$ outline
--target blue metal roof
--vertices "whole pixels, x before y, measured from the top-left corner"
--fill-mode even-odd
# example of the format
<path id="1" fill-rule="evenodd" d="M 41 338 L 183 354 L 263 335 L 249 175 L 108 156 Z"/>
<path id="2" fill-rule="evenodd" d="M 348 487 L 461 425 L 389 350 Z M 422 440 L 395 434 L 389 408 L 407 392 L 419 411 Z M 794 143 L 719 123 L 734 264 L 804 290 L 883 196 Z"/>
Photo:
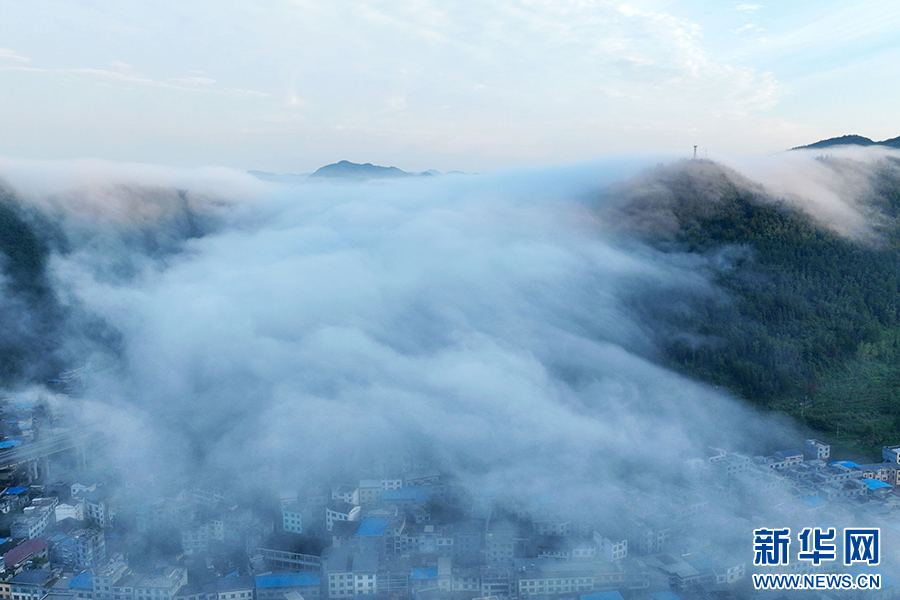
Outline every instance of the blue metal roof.
<path id="1" fill-rule="evenodd" d="M 619 591 L 613 591 L 601 592 L 582 595 L 580 596 L 580 600 L 625 600 Z"/>
<path id="2" fill-rule="evenodd" d="M 851 461 L 845 461 L 837 461 L 829 464 L 832 466 L 837 465 L 842 466 L 848 468 L 859 468 L 861 467 L 857 464 Z"/>
<path id="3" fill-rule="evenodd" d="M 383 536 L 388 522 L 388 518 L 366 517 L 362 522 L 356 534 L 357 537 L 378 537 Z"/>
<path id="4" fill-rule="evenodd" d="M 18 446 L 22 444 L 22 442 L 18 440 L 6 440 L 0 443 L 0 450 L 12 448 Z"/>
<path id="5" fill-rule="evenodd" d="M 295 587 L 304 586 L 320 586 L 320 578 L 318 574 L 312 573 L 288 573 L 283 574 L 259 575 L 255 577 L 257 588 L 264 588 Z"/>
<path id="6" fill-rule="evenodd" d="M 27 491 L 28 488 L 22 487 L 15 487 L 11 488 L 4 493 L 9 494 L 17 495 L 23 492 Z"/>
<path id="7" fill-rule="evenodd" d="M 428 568 L 412 568 L 410 572 L 410 579 L 415 580 L 436 580 L 438 577 L 438 570 L 434 567 L 430 567 Z"/>
<path id="8" fill-rule="evenodd" d="M 93 577 L 91 572 L 86 571 L 79 574 L 70 581 L 67 586 L 68 588 L 85 589 L 93 589 Z"/>
<path id="9" fill-rule="evenodd" d="M 861 480 L 867 485 L 869 490 L 873 490 L 887 488 L 891 488 L 891 485 L 876 479 L 867 479 L 865 478 Z"/>

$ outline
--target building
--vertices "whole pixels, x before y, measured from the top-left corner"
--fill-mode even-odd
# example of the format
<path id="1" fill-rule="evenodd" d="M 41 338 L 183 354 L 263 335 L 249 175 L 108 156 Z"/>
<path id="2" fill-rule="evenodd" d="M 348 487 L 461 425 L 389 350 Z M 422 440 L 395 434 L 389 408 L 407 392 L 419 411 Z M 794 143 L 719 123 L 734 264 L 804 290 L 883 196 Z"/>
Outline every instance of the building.
<path id="1" fill-rule="evenodd" d="M 360 481 L 358 489 L 358 500 L 360 505 L 364 505 L 381 499 L 382 485 L 381 480 L 375 479 L 365 479 Z"/>
<path id="2" fill-rule="evenodd" d="M 594 532 L 593 539 L 597 546 L 597 554 L 600 560 L 607 561 L 621 560 L 627 558 L 628 543 L 627 539 L 615 541 L 602 536 L 598 532 Z"/>
<path id="3" fill-rule="evenodd" d="M 113 524 L 116 511 L 105 495 L 95 492 L 90 492 L 85 494 L 84 498 L 85 502 L 85 517 L 87 521 L 96 526 L 102 528 L 108 528 Z"/>
<path id="4" fill-rule="evenodd" d="M 325 593 L 330 598 L 345 598 L 360 595 L 373 595 L 379 592 L 378 580 L 379 562 L 379 553 L 374 550 L 365 550 L 355 553 L 350 547 L 330 548 L 323 557 L 323 570 L 326 586 Z"/>
<path id="5" fill-rule="evenodd" d="M 27 570 L 18 574 L 10 581 L 12 600 L 40 600 L 47 594 L 49 590 L 59 577 L 58 574 L 47 570 Z"/>
<path id="6" fill-rule="evenodd" d="M 29 560 L 36 558 L 46 558 L 48 555 L 48 547 L 47 540 L 43 538 L 34 538 L 21 543 L 8 551 L 3 556 L 4 565 L 7 571 L 15 572 L 22 569 Z"/>
<path id="7" fill-rule="evenodd" d="M 301 594 L 305 600 L 319 600 L 321 593 L 321 579 L 317 573 L 290 573 L 284 574 L 256 575 L 256 600 L 281 600 L 288 594 L 295 592 Z M 231 598 L 225 599 L 221 597 L 217 600 L 232 600 Z"/>
<path id="8" fill-rule="evenodd" d="M 216 600 L 254 600 L 257 585 L 254 577 L 229 576 L 216 579 Z"/>
<path id="9" fill-rule="evenodd" d="M 302 534 L 304 521 L 302 507 L 296 503 L 287 503 L 282 506 L 282 514 L 283 530 L 287 532 Z"/>
<path id="10" fill-rule="evenodd" d="M 797 464 L 803 463 L 804 458 L 803 453 L 797 449 L 781 450 L 774 453 L 774 461 L 767 465 L 771 468 L 776 469 L 785 469 Z"/>
<path id="11" fill-rule="evenodd" d="M 807 460 L 819 460 L 826 461 L 830 456 L 830 445 L 815 439 L 807 439 L 804 443 L 804 455 Z"/>
<path id="12" fill-rule="evenodd" d="M 90 571 L 86 571 L 79 574 L 69 581 L 66 587 L 73 592 L 75 598 L 79 600 L 92 600 L 93 596 L 93 576 Z"/>
<path id="13" fill-rule="evenodd" d="M 101 530 L 94 529 L 81 529 L 67 535 L 54 537 L 50 553 L 54 563 L 76 571 L 93 569 L 104 563 L 106 559 L 106 553 L 105 538 Z"/>
<path id="14" fill-rule="evenodd" d="M 55 509 L 57 502 L 57 498 L 35 498 L 30 505 L 23 508 L 23 514 L 15 516 L 11 527 L 11 535 L 15 538 L 24 538 L 31 539 L 43 535 L 47 527 L 55 523 Z"/>
<path id="15" fill-rule="evenodd" d="M 174 600 L 176 593 L 187 584 L 187 571 L 181 567 L 170 566 L 158 569 L 149 575 L 126 574 L 110 586 L 110 591 L 115 600 Z"/>
<path id="16" fill-rule="evenodd" d="M 77 521 L 83 521 L 85 518 L 84 503 L 82 500 L 78 500 L 70 504 L 66 503 L 60 504 L 55 507 L 55 521 L 59 522 L 67 518 L 71 518 Z"/>
<path id="17" fill-rule="evenodd" d="M 337 521 L 359 521 L 361 512 L 360 506 L 342 501 L 334 501 L 326 507 L 326 530 L 331 531 L 334 523 Z"/>
<path id="18" fill-rule="evenodd" d="M 900 463 L 900 444 L 895 446 L 884 446 L 882 450 L 882 456 L 885 461 L 895 463 Z"/>
<path id="19" fill-rule="evenodd" d="M 359 489 L 355 487 L 347 485 L 340 485 L 332 488 L 331 499 L 335 501 L 340 501 L 355 505 L 360 505 L 359 494 Z"/>
<path id="20" fill-rule="evenodd" d="M 112 558 L 107 564 L 93 573 L 92 581 L 93 587 L 93 600 L 113 600 L 113 584 L 130 572 L 130 570 L 122 557 L 118 555 Z M 121 600 L 119 597 L 114 600 Z"/>

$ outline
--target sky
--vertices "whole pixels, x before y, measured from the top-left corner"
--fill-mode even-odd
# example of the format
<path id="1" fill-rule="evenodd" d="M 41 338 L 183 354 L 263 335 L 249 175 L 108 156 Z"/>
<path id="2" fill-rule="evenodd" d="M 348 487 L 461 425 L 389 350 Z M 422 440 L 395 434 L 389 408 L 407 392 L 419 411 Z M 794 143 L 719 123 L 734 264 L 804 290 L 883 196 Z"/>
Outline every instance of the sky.
<path id="1" fill-rule="evenodd" d="M 414 172 L 427 169 L 477 171 L 581 161 L 600 156 L 667 151 L 690 153 L 694 143 L 704 152 L 741 156 L 771 153 L 825 138 L 854 133 L 880 140 L 899 136 L 893 100 L 900 90 L 891 65 L 900 64 L 900 5 L 875 1 L 763 3 L 639 0 L 626 3 L 583 0 L 506 0 L 494 2 L 268 0 L 260 2 L 229 0 L 183 2 L 0 0 L 0 157 L 29 160 L 92 158 L 183 167 L 216 166 L 300 174 L 342 159 L 394 166 Z"/>

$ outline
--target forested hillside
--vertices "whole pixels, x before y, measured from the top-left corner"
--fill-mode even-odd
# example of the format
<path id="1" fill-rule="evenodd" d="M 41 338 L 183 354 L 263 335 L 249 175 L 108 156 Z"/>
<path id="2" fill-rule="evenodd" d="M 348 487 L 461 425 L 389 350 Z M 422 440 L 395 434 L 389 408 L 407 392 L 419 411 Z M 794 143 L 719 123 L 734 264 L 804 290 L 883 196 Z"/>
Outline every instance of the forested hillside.
<path id="1" fill-rule="evenodd" d="M 831 438 L 869 453 L 884 443 L 900 443 L 900 226 L 900 161 L 885 159 L 876 169 L 864 194 L 866 204 L 873 208 L 876 234 L 858 242 L 829 230 L 727 169 L 706 161 L 691 161 L 657 171 L 625 193 L 626 204 L 618 209 L 631 231 L 637 230 L 647 242 L 666 253 L 690 253 L 706 256 L 714 283 L 726 292 L 723 297 L 696 296 L 678 299 L 679 310 L 647 299 L 636 299 L 636 308 L 657 321 L 664 362 L 709 383 L 724 386 L 754 403 L 791 414 Z"/>

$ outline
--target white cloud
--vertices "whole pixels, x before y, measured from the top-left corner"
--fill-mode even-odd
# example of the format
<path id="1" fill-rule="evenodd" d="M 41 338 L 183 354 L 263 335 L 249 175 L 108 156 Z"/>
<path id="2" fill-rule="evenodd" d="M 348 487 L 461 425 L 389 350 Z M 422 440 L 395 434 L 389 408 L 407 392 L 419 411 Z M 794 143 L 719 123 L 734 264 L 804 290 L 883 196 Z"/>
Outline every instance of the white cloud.
<path id="1" fill-rule="evenodd" d="M 13 50 L 5 48 L 0 48 L 0 61 L 5 60 L 20 62 L 27 62 L 31 60 L 27 57 L 23 56 L 19 54 Z"/>

